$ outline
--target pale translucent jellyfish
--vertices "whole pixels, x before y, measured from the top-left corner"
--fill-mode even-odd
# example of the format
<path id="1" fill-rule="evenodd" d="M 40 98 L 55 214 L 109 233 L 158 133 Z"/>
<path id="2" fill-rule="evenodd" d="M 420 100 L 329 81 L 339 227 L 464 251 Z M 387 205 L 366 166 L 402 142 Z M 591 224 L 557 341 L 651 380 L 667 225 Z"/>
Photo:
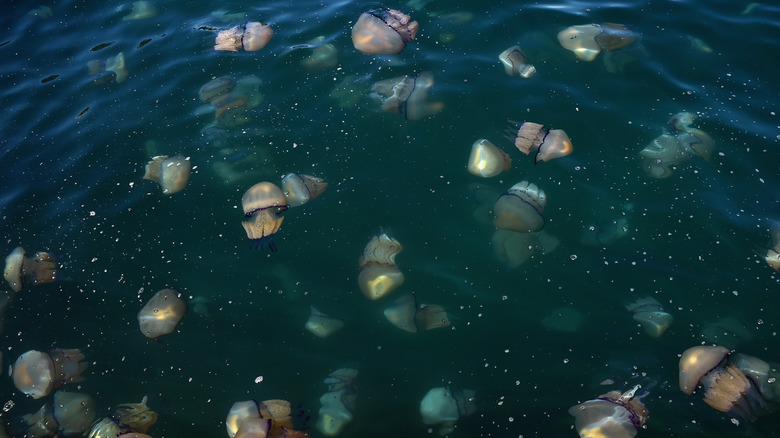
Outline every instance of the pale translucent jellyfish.
<path id="1" fill-rule="evenodd" d="M 70 436 L 83 434 L 90 428 L 96 417 L 94 401 L 90 396 L 86 394 L 57 391 L 54 395 L 53 403 L 47 403 L 35 413 L 24 415 L 22 419 L 28 427 L 25 437 L 32 438 L 38 438 L 52 436 Z"/>
<path id="2" fill-rule="evenodd" d="M 526 262 L 539 248 L 539 244 L 535 233 L 519 232 L 510 230 L 498 229 L 493 234 L 491 242 L 494 252 L 499 261 L 500 261 L 510 268 L 515 268 Z"/>
<path id="3" fill-rule="evenodd" d="M 310 71 L 314 71 L 335 68 L 338 64 L 337 48 L 333 44 L 327 43 L 322 43 L 326 40 L 324 36 L 319 36 L 308 43 L 315 46 L 310 55 L 301 61 L 301 64 Z"/>
<path id="4" fill-rule="evenodd" d="M 773 226 L 771 231 L 772 243 L 772 248 L 768 249 L 764 257 L 764 259 L 768 265 L 780 273 L 780 226 L 776 225 Z"/>
<path id="5" fill-rule="evenodd" d="M 242 204 L 245 220 L 242 224 L 247 234 L 248 238 L 256 242 L 259 248 L 266 244 L 273 253 L 277 250 L 272 237 L 280 228 L 284 218 L 280 214 L 288 209 L 287 200 L 283 191 L 277 186 L 269 182 L 261 182 L 249 188 L 242 197 Z"/>
<path id="6" fill-rule="evenodd" d="M 418 309 L 416 314 L 416 318 L 419 325 L 427 330 L 430 330 L 438 328 L 444 328 L 450 326 L 450 320 L 446 311 L 443 306 L 435 304 L 421 304 Z"/>
<path id="7" fill-rule="evenodd" d="M 47 252 L 37 252 L 31 257 L 27 257 L 26 251 L 21 247 L 16 247 L 6 258 L 4 273 L 4 277 L 15 293 L 25 288 L 23 287 L 29 284 L 36 285 L 49 283 L 57 279 L 57 265 L 56 260 L 53 255 Z"/>
<path id="8" fill-rule="evenodd" d="M 372 238 L 366 246 L 359 262 L 361 272 L 358 277 L 358 282 L 360 289 L 366 297 L 372 300 L 377 300 L 387 295 L 402 285 L 404 281 L 404 275 L 398 268 L 395 261 L 395 257 L 404 247 L 396 240 L 384 233 Z"/>
<path id="9" fill-rule="evenodd" d="M 413 333 L 417 332 L 418 327 L 428 330 L 450 326 L 450 321 L 445 309 L 442 306 L 434 304 L 422 304 L 418 305 L 414 296 L 410 294 L 401 297 L 392 303 L 389 307 L 384 310 L 384 314 L 387 320 L 395 326 L 405 331 Z"/>
<path id="10" fill-rule="evenodd" d="M 231 438 L 236 437 L 243 424 L 248 420 L 261 419 L 269 422 L 268 429 L 269 436 L 282 436 L 285 430 L 291 431 L 293 424 L 291 416 L 291 406 L 289 402 L 284 400 L 273 399 L 260 402 L 253 400 L 234 403 L 229 412 L 225 421 L 228 436 Z M 252 430 L 258 431 L 257 427 Z"/>
<path id="11" fill-rule="evenodd" d="M 342 368 L 331 373 L 324 381 L 328 388 L 328 390 L 320 399 L 321 406 L 315 427 L 323 434 L 330 437 L 338 435 L 348 423 L 352 421 L 354 408 L 357 394 L 353 383 L 358 374 L 358 369 Z"/>
<path id="12" fill-rule="evenodd" d="M 407 43 L 415 38 L 419 25 L 408 16 L 397 10 L 390 9 L 388 10 L 373 10 L 362 13 L 352 29 L 352 40 L 355 48 L 364 54 L 383 55 L 400 53 L 406 47 Z"/>
<path id="13" fill-rule="evenodd" d="M 569 414 L 575 417 L 575 427 L 580 436 L 584 438 L 631 438 L 636 436 L 638 431 L 644 424 L 648 415 L 648 411 L 640 399 L 634 397 L 640 386 L 638 385 L 622 394 L 618 391 L 612 391 L 601 395 L 597 398 L 574 406 L 569 409 Z"/>
<path id="14" fill-rule="evenodd" d="M 186 313 L 186 304 L 183 300 L 179 298 L 176 291 L 169 289 L 164 289 L 157 292 L 146 304 L 139 312 L 137 316 L 141 332 L 148 338 L 155 338 L 172 333 Z"/>
<path id="15" fill-rule="evenodd" d="M 499 229 L 521 232 L 533 232 L 540 231 L 544 226 L 545 221 L 542 214 L 546 203 L 546 196 L 543 190 L 528 181 L 521 181 L 513 186 L 505 193 L 500 195 L 494 206 L 494 225 Z"/>
<path id="16" fill-rule="evenodd" d="M 154 157 L 146 164 L 143 179 L 154 181 L 158 182 L 164 194 L 168 195 L 176 193 L 181 191 L 185 188 L 191 174 L 191 162 L 189 157 L 178 154 L 170 157 L 163 155 Z"/>
<path id="17" fill-rule="evenodd" d="M 507 49 L 500 54 L 499 58 L 505 69 L 506 74 L 510 76 L 517 76 L 525 78 L 529 78 L 535 75 L 536 69 L 530 62 L 519 46 L 515 45 Z"/>
<path id="18" fill-rule="evenodd" d="M 282 178 L 281 187 L 286 197 L 288 207 L 296 207 L 302 205 L 317 197 L 325 191 L 328 185 L 323 178 L 303 174 L 289 173 Z"/>
<path id="19" fill-rule="evenodd" d="M 109 417 L 105 417 L 94 424 L 90 430 L 88 438 L 112 438 L 120 436 L 126 436 L 136 438 L 143 438 L 147 437 L 146 433 L 157 422 L 158 414 L 150 409 L 147 405 L 148 397 L 144 396 L 140 403 L 126 403 L 117 405 L 114 411 Z"/>
<path id="20" fill-rule="evenodd" d="M 565 29 L 558 34 L 558 40 L 562 47 L 573 52 L 580 59 L 586 61 L 593 61 L 602 51 L 606 52 L 619 49 L 628 46 L 636 40 L 636 34 L 623 25 L 610 23 L 602 24 L 590 24 L 574 26 Z"/>
<path id="21" fill-rule="evenodd" d="M 248 15 L 244 12 L 231 12 L 226 9 L 219 9 L 210 13 L 211 16 L 219 20 L 224 23 L 234 22 L 243 20 Z"/>
<path id="22" fill-rule="evenodd" d="M 440 387 L 429 390 L 420 403 L 420 411 L 423 421 L 426 425 L 438 427 L 438 433 L 443 436 L 451 434 L 455 429 L 456 422 L 460 419 L 476 412 L 476 407 L 474 400 L 476 392 L 472 390 L 453 390 L 449 387 Z"/>
<path id="23" fill-rule="evenodd" d="M 664 132 L 641 150 L 640 155 L 644 160 L 645 171 L 654 178 L 666 178 L 672 174 L 672 167 L 682 163 L 695 156 L 700 156 L 708 162 L 714 149 L 714 141 L 710 136 L 699 129 L 691 126 L 696 117 L 692 113 L 682 112 L 672 116 L 668 121 Z"/>
<path id="24" fill-rule="evenodd" d="M 664 310 L 663 306 L 654 299 L 650 297 L 641 298 L 626 306 L 626 309 L 632 312 L 633 319 L 639 323 L 648 335 L 655 338 L 659 338 L 669 327 L 673 321 L 673 317 Z"/>
<path id="25" fill-rule="evenodd" d="M 369 98 L 380 104 L 382 111 L 403 114 L 407 120 L 418 120 L 441 112 L 444 106 L 442 102 L 428 102 L 428 91 L 434 83 L 433 74 L 428 71 L 424 71 L 415 76 L 404 76 L 378 81 L 372 85 Z"/>
<path id="26" fill-rule="evenodd" d="M 237 431 L 235 437 L 238 438 L 265 438 L 268 436 L 268 432 L 270 428 L 271 421 L 270 419 L 252 418 L 247 418 L 241 422 L 240 426 Z"/>
<path id="27" fill-rule="evenodd" d="M 130 13 L 122 18 L 123 21 L 135 20 L 152 18 L 157 16 L 158 12 L 155 6 L 150 1 L 142 0 L 140 1 L 136 1 L 132 4 L 132 8 Z"/>
<path id="28" fill-rule="evenodd" d="M 218 77 L 203 85 L 199 91 L 199 97 L 201 101 L 208 103 L 227 95 L 231 92 L 235 84 L 234 78 L 226 77 Z"/>
<path id="29" fill-rule="evenodd" d="M 527 155 L 534 151 L 534 162 L 536 165 L 540 161 L 549 161 L 553 159 L 567 156 L 573 152 L 573 144 L 565 131 L 557 129 L 544 129 L 543 125 L 531 122 L 520 123 L 514 121 L 510 121 L 510 125 L 505 132 L 508 139 L 513 142 L 520 151 Z"/>
<path id="30" fill-rule="evenodd" d="M 761 394 L 763 399 L 769 401 L 778 401 L 780 398 L 780 383 L 777 379 L 780 375 L 777 364 L 771 365 L 767 362 L 759 358 L 741 353 L 737 353 L 732 358 L 733 364 L 743 372 L 757 387 Z"/>
<path id="31" fill-rule="evenodd" d="M 321 312 L 312 305 L 310 308 L 310 316 L 305 325 L 306 329 L 313 334 L 321 338 L 325 338 L 338 331 L 344 327 L 344 322 L 339 319 L 331 317 Z"/>
<path id="32" fill-rule="evenodd" d="M 113 72 L 115 75 L 115 79 L 117 83 L 122 83 L 126 79 L 128 75 L 128 71 L 126 70 L 125 57 L 122 51 L 114 57 L 109 57 L 106 61 L 105 66 L 105 70 Z"/>
<path id="33" fill-rule="evenodd" d="M 258 22 L 248 22 L 243 25 L 239 25 L 219 32 L 216 38 L 214 49 L 222 51 L 232 51 L 236 52 L 241 50 L 250 51 L 256 51 L 261 49 L 266 46 L 273 36 L 273 31 L 271 27 L 266 24 Z"/>
<path id="34" fill-rule="evenodd" d="M 11 369 L 11 375 L 15 385 L 18 390 L 36 399 L 43 397 L 68 383 L 83 381 L 85 379 L 81 375 L 87 368 L 87 363 L 81 361 L 86 357 L 77 349 L 62 349 L 54 348 L 48 354 L 40 351 L 30 350 L 19 357 Z"/>
<path id="35" fill-rule="evenodd" d="M 511 168 L 512 160 L 505 152 L 486 139 L 479 139 L 473 143 L 467 166 L 468 171 L 473 175 L 487 178 L 496 176 Z"/>
<path id="36" fill-rule="evenodd" d="M 241 423 L 245 420 L 251 418 L 260 418 L 260 411 L 259 404 L 254 400 L 247 400 L 249 401 L 235 402 L 228 412 L 225 423 L 228 436 L 231 438 L 235 437 Z"/>

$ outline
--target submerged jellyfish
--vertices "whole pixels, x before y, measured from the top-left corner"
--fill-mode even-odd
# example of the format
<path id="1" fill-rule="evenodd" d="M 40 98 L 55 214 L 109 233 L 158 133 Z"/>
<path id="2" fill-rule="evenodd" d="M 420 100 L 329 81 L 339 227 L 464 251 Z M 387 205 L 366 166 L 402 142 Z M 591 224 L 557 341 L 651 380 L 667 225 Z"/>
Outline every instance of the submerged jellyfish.
<path id="1" fill-rule="evenodd" d="M 82 362 L 85 357 L 78 349 L 62 349 L 56 348 L 47 353 L 31 350 L 21 355 L 14 364 L 10 371 L 14 384 L 18 390 L 36 399 L 43 397 L 68 383 L 84 381 L 84 377 L 80 375 L 87 369 L 87 362 Z"/>
<path id="2" fill-rule="evenodd" d="M 305 328 L 310 332 L 316 336 L 323 338 L 327 337 L 343 328 L 344 322 L 339 319 L 331 317 L 317 310 L 314 306 L 310 306 L 310 316 L 305 325 Z"/>
<path id="3" fill-rule="evenodd" d="M 308 175 L 293 173 L 289 173 L 282 178 L 281 187 L 286 197 L 288 207 L 296 207 L 302 205 L 317 197 L 324 192 L 328 185 L 323 178 Z"/>
<path id="4" fill-rule="evenodd" d="M 652 177 L 661 179 L 670 176 L 672 172 L 671 167 L 682 163 L 695 156 L 703 157 L 708 162 L 714 148 L 714 143 L 711 137 L 699 129 L 691 126 L 696 117 L 692 113 L 683 112 L 673 115 L 668 121 L 663 133 L 646 146 L 639 154 L 644 160 L 644 169 Z"/>
<path id="5" fill-rule="evenodd" d="M 442 306 L 433 304 L 424 304 L 418 305 L 414 295 L 410 294 L 401 297 L 392 303 L 389 307 L 384 310 L 384 314 L 387 320 L 395 326 L 407 332 L 416 333 L 419 327 L 428 330 L 450 326 L 449 318 L 445 310 Z"/>
<path id="6" fill-rule="evenodd" d="M 524 78 L 530 78 L 536 74 L 536 69 L 530 62 L 519 46 L 515 45 L 507 49 L 500 54 L 499 58 L 505 69 L 506 74 L 510 76 L 518 76 Z"/>
<path id="7" fill-rule="evenodd" d="M 665 312 L 660 303 L 651 297 L 640 298 L 625 307 L 632 313 L 633 319 L 641 324 L 646 333 L 652 337 L 658 338 L 666 331 L 673 321 L 673 317 L 669 313 Z"/>
<path id="8" fill-rule="evenodd" d="M 315 427 L 323 434 L 329 437 L 338 435 L 347 424 L 352 421 L 357 393 L 353 383 L 358 374 L 358 370 L 350 368 L 342 368 L 333 372 L 326 377 L 324 381 L 328 388 L 327 392 L 320 398 L 321 407 L 319 410 L 319 415 Z"/>
<path id="9" fill-rule="evenodd" d="M 140 403 L 127 403 L 117 405 L 113 413 L 109 416 L 103 418 L 94 424 L 90 430 L 88 437 L 93 438 L 110 438 L 124 436 L 140 438 L 146 437 L 146 432 L 157 422 L 158 414 L 150 409 L 147 405 L 148 397 L 144 396 Z"/>
<path id="10" fill-rule="evenodd" d="M 514 142 L 515 146 L 522 152 L 527 155 L 534 151 L 534 162 L 536 165 L 540 161 L 549 161 L 556 158 L 567 156 L 573 152 L 573 144 L 565 131 L 558 129 L 544 129 L 543 125 L 531 122 L 521 123 L 509 120 L 510 126 L 507 128 L 505 137 Z"/>
<path id="11" fill-rule="evenodd" d="M 584 438 L 598 438 L 602 437 L 619 438 L 630 438 L 635 437 L 647 418 L 648 412 L 640 398 L 635 397 L 636 392 L 641 386 L 636 386 L 622 394 L 618 391 L 611 391 L 596 398 L 574 406 L 569 409 L 569 414 L 575 417 L 575 427 L 580 436 Z"/>
<path id="12" fill-rule="evenodd" d="M 35 286 L 41 284 L 53 282 L 57 277 L 57 265 L 55 257 L 50 253 L 41 251 L 37 252 L 31 257 L 27 257 L 27 254 L 22 247 L 16 247 L 5 259 L 4 277 L 14 292 L 18 292 L 30 283 Z"/>
<path id="13" fill-rule="evenodd" d="M 368 97 L 381 105 L 382 111 L 403 114 L 407 120 L 418 120 L 441 112 L 444 106 L 442 102 L 428 102 L 428 89 L 432 87 L 434 81 L 432 73 L 428 71 L 424 71 L 415 76 L 404 76 L 378 81 L 372 85 L 371 92 Z"/>
<path id="14" fill-rule="evenodd" d="M 308 57 L 301 61 L 301 65 L 310 71 L 314 71 L 335 68 L 338 64 L 337 48 L 332 44 L 325 42 L 325 36 L 320 36 L 307 43 L 314 48 Z"/>
<path id="15" fill-rule="evenodd" d="M 486 139 L 479 139 L 473 143 L 467 166 L 468 171 L 474 175 L 489 178 L 501 174 L 502 172 L 511 168 L 512 160 L 505 152 Z"/>
<path id="16" fill-rule="evenodd" d="M 387 10 L 373 10 L 362 13 L 352 29 L 352 39 L 354 47 L 363 54 L 382 55 L 397 54 L 403 50 L 408 42 L 414 39 L 419 27 L 417 21 L 410 21 L 411 17 L 397 10 L 389 9 Z"/>
<path id="17" fill-rule="evenodd" d="M 115 56 L 107 58 L 105 61 L 97 60 L 89 61 L 87 64 L 90 75 L 95 76 L 108 71 L 114 73 L 114 78 L 117 83 L 121 83 L 128 77 L 128 71 L 126 70 L 125 57 L 122 51 Z M 97 83 L 101 83 L 107 80 L 107 78 L 99 78 L 94 81 Z"/>
<path id="18" fill-rule="evenodd" d="M 185 188 L 191 174 L 191 162 L 189 157 L 178 154 L 171 157 L 164 155 L 154 157 L 146 164 L 143 179 L 154 181 L 158 182 L 164 194 L 168 195 L 182 191 Z"/>
<path id="19" fill-rule="evenodd" d="M 186 304 L 183 300 L 179 298 L 177 292 L 171 289 L 164 289 L 157 292 L 146 304 L 139 312 L 137 316 L 141 332 L 148 338 L 155 338 L 172 333 L 186 312 Z"/>
<path id="20" fill-rule="evenodd" d="M 780 226 L 776 225 L 772 227 L 771 233 L 772 243 L 772 248 L 767 249 L 764 259 L 768 265 L 780 273 Z"/>
<path id="21" fill-rule="evenodd" d="M 780 400 L 780 382 L 777 381 L 780 376 L 780 372 L 777 364 L 771 364 L 759 358 L 741 353 L 737 353 L 732 358 L 733 364 L 743 372 L 756 386 L 761 394 L 763 399 L 769 401 L 776 401 Z"/>
<path id="22" fill-rule="evenodd" d="M 259 402 L 252 400 L 234 403 L 229 411 L 225 422 L 228 436 L 232 438 L 236 437 L 243 432 L 243 438 L 263 438 L 267 435 L 259 434 L 264 428 L 266 434 L 271 437 L 284 436 L 299 436 L 293 429 L 292 413 L 291 404 L 285 400 L 274 399 Z M 285 435 L 286 432 L 295 433 L 291 435 Z"/>
<path id="23" fill-rule="evenodd" d="M 146 0 L 142 0 L 133 2 L 132 7 L 130 13 L 122 18 L 123 21 L 135 20 L 152 18 L 157 16 L 158 12 L 154 4 Z"/>
<path id="24" fill-rule="evenodd" d="M 458 420 L 476 412 L 476 406 L 474 402 L 475 391 L 466 389 L 460 390 L 453 390 L 449 387 L 438 387 L 428 391 L 421 401 L 420 406 L 420 411 L 423 421 L 427 425 L 438 427 L 438 433 L 443 436 L 452 433 Z"/>
<path id="25" fill-rule="evenodd" d="M 593 61 L 602 51 L 606 52 L 619 49 L 628 46 L 636 40 L 637 35 L 625 26 L 620 24 L 608 23 L 602 24 L 591 24 L 572 26 L 561 31 L 558 35 L 558 40 L 562 47 L 573 52 L 580 59 L 586 61 Z"/>
<path id="26" fill-rule="evenodd" d="M 284 219 L 280 214 L 288 209 L 287 200 L 283 191 L 273 183 L 267 182 L 260 182 L 249 188 L 242 197 L 242 206 L 246 220 L 242 224 L 249 238 L 256 243 L 260 249 L 266 244 L 273 253 L 277 250 L 272 237 L 279 229 Z"/>
<path id="27" fill-rule="evenodd" d="M 36 438 L 60 436 L 74 436 L 84 434 L 96 419 L 94 400 L 86 394 L 58 391 L 54 394 L 53 402 L 46 403 L 37 412 L 22 416 L 23 427 L 26 431 L 24 436 L 30 438 Z"/>
<path id="28" fill-rule="evenodd" d="M 220 51 L 231 51 L 236 52 L 241 50 L 248 51 L 256 51 L 264 48 L 273 36 L 273 30 L 269 25 L 258 22 L 248 22 L 242 25 L 235 26 L 229 29 L 221 31 L 217 35 L 214 49 Z"/>
<path id="29" fill-rule="evenodd" d="M 377 300 L 387 295 L 402 285 L 404 281 L 404 274 L 399 270 L 395 261 L 396 255 L 402 251 L 403 247 L 398 241 L 384 233 L 372 238 L 364 249 L 363 255 L 359 258 L 360 273 L 358 277 L 359 288 L 365 296 L 372 300 Z"/>
<path id="30" fill-rule="evenodd" d="M 745 374 L 740 368 L 727 362 L 729 358 L 729 350 L 721 346 L 695 346 L 682 353 L 679 364 L 679 382 L 680 388 L 685 394 L 690 395 L 700 386 L 704 389 L 704 401 L 713 408 L 724 413 L 749 421 L 755 421 L 757 417 L 767 411 L 767 405 L 756 385 Z"/>
<path id="31" fill-rule="evenodd" d="M 540 231 L 544 226 L 545 220 L 542 214 L 546 205 L 546 196 L 543 190 L 528 181 L 521 181 L 513 186 L 505 193 L 500 195 L 494 206 L 494 219 L 493 223 L 496 228 L 503 230 L 509 230 L 524 233 Z"/>

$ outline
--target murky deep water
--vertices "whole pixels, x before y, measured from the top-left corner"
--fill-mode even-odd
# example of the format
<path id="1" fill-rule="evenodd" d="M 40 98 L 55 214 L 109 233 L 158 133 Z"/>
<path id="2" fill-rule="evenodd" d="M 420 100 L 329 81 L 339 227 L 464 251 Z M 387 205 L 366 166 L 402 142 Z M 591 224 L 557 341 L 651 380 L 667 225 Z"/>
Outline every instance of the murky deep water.
<path id="1" fill-rule="evenodd" d="M 383 4 L 410 12 L 422 30 L 401 55 L 371 57 L 353 49 L 348 31 L 361 12 L 377 5 L 366 2 L 221 2 L 159 1 L 157 18 L 123 22 L 118 2 L 65 1 L 54 3 L 50 19 L 26 15 L 38 2 L 10 2 L 2 16 L 0 83 L 0 229 L 6 254 L 20 244 L 29 251 L 48 250 L 60 256 L 65 280 L 19 292 L 7 310 L 0 342 L 6 366 L 28 349 L 82 348 L 92 365 L 79 389 L 96 397 L 101 416 L 117 403 L 136 402 L 146 395 L 161 418 L 150 432 L 154 437 L 225 437 L 224 417 L 235 400 L 282 398 L 301 404 L 309 413 L 312 436 L 324 379 L 334 369 L 353 365 L 360 370 L 355 418 L 340 436 L 432 436 L 418 414 L 420 401 L 429 388 L 446 385 L 477 390 L 478 413 L 461 421 L 454 437 L 576 436 L 567 408 L 612 389 L 598 383 L 610 377 L 619 390 L 657 382 L 646 402 L 651 415 L 639 437 L 770 437 L 780 424 L 777 413 L 741 426 L 676 387 L 678 354 L 704 341 L 701 330 L 724 318 L 735 318 L 749 333 L 728 346 L 770 361 L 778 361 L 778 275 L 756 254 L 768 248 L 771 225 L 780 219 L 777 47 L 780 42 L 780 7 L 767 2 L 742 15 L 749 2 L 719 1 L 526 2 L 432 1 L 416 12 L 401 3 Z M 474 220 L 470 184 L 480 183 L 501 191 L 526 178 L 547 192 L 546 232 L 561 240 L 558 248 L 511 270 L 496 260 L 490 242 L 493 226 Z M 323 175 L 331 185 L 319 199 L 287 213 L 274 254 L 251 249 L 241 226 L 241 194 L 256 181 L 277 181 L 287 171 Z M 435 77 L 430 99 L 445 103 L 442 113 L 417 121 L 373 111 L 365 101 L 344 109 L 328 93 L 350 74 L 357 90 L 379 80 L 427 70 Z M 214 116 L 199 114 L 198 88 L 214 77 L 260 76 L 265 99 L 252 122 L 219 141 L 209 141 L 199 132 Z M 699 114 L 696 124 L 714 138 L 717 150 L 710 163 L 694 158 L 677 167 L 670 179 L 653 180 L 642 171 L 639 151 L 661 132 L 669 116 L 681 110 Z M 369 238 L 384 230 L 405 246 L 397 261 L 407 280 L 400 290 L 375 303 L 357 290 L 358 259 Z M 190 310 L 176 332 L 158 342 L 147 340 L 137 328 L 136 313 L 155 291 L 166 287 L 209 300 L 210 318 Z M 557 44 L 556 34 L 569 25 L 620 22 L 642 35 L 639 43 L 587 63 Z M 536 166 L 501 137 L 509 119 L 534 121 L 567 131 L 576 148 L 571 156 Z M 261 52 L 214 52 L 214 28 L 230 27 L 209 15 L 221 7 L 270 24 L 276 35 Z M 420 302 L 440 304 L 451 314 L 452 327 L 411 335 L 388 324 L 381 311 L 398 296 L 413 291 Z M 185 191 L 168 197 L 141 175 L 150 155 L 190 155 L 195 170 Z M 486 137 L 512 155 L 514 168 L 490 180 L 481 180 L 465 170 L 471 143 Z M 654 296 L 676 319 L 659 340 L 646 335 L 623 306 L 641 296 Z M 338 67 L 311 72 L 300 65 L 311 51 L 287 49 L 323 34 L 338 50 Z M 496 55 L 518 43 L 539 71 L 531 80 L 506 76 Z M 86 64 L 124 52 L 129 78 L 96 84 Z M 346 322 L 346 328 L 328 338 L 318 339 L 303 328 L 311 305 Z M 581 244 L 581 236 L 593 224 L 602 228 L 627 217 L 629 234 L 606 246 Z M 568 307 L 584 316 L 584 325 L 572 333 L 544 327 L 542 319 Z M 3 419 L 34 411 L 42 404 L 25 397 L 4 376 L 0 394 L 17 404 Z M 691 45 L 695 37 L 710 46 L 711 53 Z M 218 171 L 228 165 L 236 172 L 231 180 Z"/>

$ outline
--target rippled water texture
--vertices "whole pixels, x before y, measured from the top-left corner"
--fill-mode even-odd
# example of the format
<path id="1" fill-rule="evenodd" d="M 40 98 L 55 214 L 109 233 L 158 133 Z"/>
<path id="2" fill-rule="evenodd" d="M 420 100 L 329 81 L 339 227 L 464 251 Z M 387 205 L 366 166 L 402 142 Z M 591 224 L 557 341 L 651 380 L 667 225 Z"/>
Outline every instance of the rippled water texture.
<path id="1" fill-rule="evenodd" d="M 0 231 L 5 255 L 17 246 L 53 252 L 63 264 L 59 281 L 21 291 L 7 309 L 0 343 L 6 366 L 28 349 L 81 348 L 90 364 L 85 381 L 64 387 L 93 395 L 101 418 L 117 403 L 137 402 L 147 395 L 160 420 L 149 432 L 154 437 L 225 437 L 225 415 L 236 400 L 287 399 L 302 408 L 299 423 L 314 436 L 321 436 L 314 426 L 326 375 L 341 367 L 359 368 L 354 419 L 339 436 L 436 436 L 420 418 L 419 403 L 429 389 L 442 386 L 476 390 L 477 413 L 459 421 L 453 437 L 577 436 L 568 408 L 613 389 L 653 386 L 644 401 L 651 414 L 639 437 L 770 437 L 780 425 L 776 414 L 739 424 L 677 388 L 677 363 L 683 349 L 705 342 L 703 331 L 735 350 L 778 363 L 778 274 L 763 261 L 773 225 L 780 221 L 778 87 L 779 6 L 735 1 L 496 2 L 425 0 L 415 5 L 383 4 L 409 13 L 421 26 L 416 39 L 398 56 L 363 56 L 352 47 L 350 27 L 373 3 L 339 1 L 200 2 L 154 0 L 159 13 L 152 18 L 124 22 L 130 3 L 65 1 L 50 4 L 51 16 L 28 14 L 40 3 L 15 1 L 3 8 L 0 74 Z M 561 243 L 512 270 L 495 259 L 490 218 L 472 214 L 477 196 L 494 197 L 524 179 L 546 191 L 545 232 Z M 318 199 L 286 212 L 273 254 L 253 249 L 242 228 L 241 194 L 264 179 L 276 183 L 287 171 L 323 176 L 330 186 Z M 694 125 L 712 136 L 716 147 L 709 163 L 697 156 L 674 167 L 671 177 L 654 180 L 643 171 L 640 150 L 662 133 L 670 116 L 682 110 L 698 115 Z M 213 78 L 259 76 L 264 99 L 243 127 L 211 135 L 200 131 L 215 117 L 198 98 L 198 89 Z M 441 113 L 415 121 L 379 111 L 364 94 L 372 82 L 431 71 L 430 101 L 444 103 Z M 404 245 L 396 261 L 406 278 L 403 286 L 383 300 L 369 302 L 357 288 L 358 259 L 370 238 L 384 230 Z M 622 23 L 640 36 L 634 44 L 584 63 L 559 45 L 555 35 L 566 27 L 590 23 Z M 536 165 L 501 136 L 510 120 L 536 122 L 567 131 L 575 147 L 572 155 Z M 176 288 L 190 307 L 176 331 L 155 341 L 142 336 L 135 315 L 158 289 Z M 451 327 L 410 334 L 390 325 L 381 311 L 399 296 L 414 292 L 419 302 L 442 305 L 451 317 Z M 140 178 L 151 156 L 179 154 L 190 157 L 194 170 L 185 191 L 165 196 L 157 184 Z M 267 22 L 276 32 L 267 47 L 253 53 L 213 51 L 216 32 L 248 20 Z M 488 181 L 465 171 L 471 143 L 487 138 L 512 156 L 513 168 Z M 675 317 L 672 327 L 657 340 L 647 335 L 623 306 L 650 295 Z M 530 79 L 506 76 L 497 54 L 518 43 L 538 72 Z M 6 423 L 41 407 L 2 376 L 0 395 L 15 406 L 1 416 Z M 345 322 L 343 330 L 319 339 L 303 328 L 312 306 Z M 337 66 L 313 71 L 302 65 L 318 35 L 337 49 Z M 86 64 L 116 56 L 123 52 L 129 76 L 119 84 L 111 73 L 90 74 Z M 225 23 L 210 14 L 220 8 L 247 15 Z M 329 94 L 343 81 L 346 92 L 340 101 Z"/>

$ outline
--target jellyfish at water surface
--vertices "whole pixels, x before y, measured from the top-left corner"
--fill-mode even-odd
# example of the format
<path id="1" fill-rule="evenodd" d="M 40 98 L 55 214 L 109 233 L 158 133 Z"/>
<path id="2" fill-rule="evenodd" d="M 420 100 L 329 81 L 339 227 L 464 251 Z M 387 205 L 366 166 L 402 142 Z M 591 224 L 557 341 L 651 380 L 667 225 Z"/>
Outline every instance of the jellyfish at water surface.
<path id="1" fill-rule="evenodd" d="M 569 414 L 575 417 L 575 427 L 581 438 L 634 438 L 647 419 L 648 413 L 640 397 L 636 397 L 636 393 L 640 386 L 636 385 L 635 387 L 621 394 L 620 391 L 611 391 L 596 398 L 574 406 L 569 409 Z"/>
<path id="2" fill-rule="evenodd" d="M 407 43 L 415 38 L 419 27 L 417 21 L 411 21 L 411 17 L 397 10 L 389 9 L 387 10 L 373 10 L 362 13 L 352 29 L 352 39 L 354 47 L 363 54 L 382 55 L 397 54 L 404 50 Z"/>
<path id="3" fill-rule="evenodd" d="M 433 74 L 428 71 L 424 71 L 415 76 L 408 75 L 379 81 L 372 85 L 368 98 L 379 105 L 384 112 L 397 113 L 403 114 L 407 120 L 417 120 L 437 114 L 443 110 L 444 106 L 443 102 L 429 102 L 428 97 L 428 91 L 434 84 Z"/>
<path id="4" fill-rule="evenodd" d="M 287 200 L 282 189 L 270 182 L 261 182 L 249 188 L 242 197 L 242 204 L 245 220 L 242 224 L 249 238 L 255 243 L 257 248 L 268 247 L 271 252 L 276 252 L 277 248 L 273 241 L 272 236 L 277 233 L 284 219 L 280 214 L 288 209 Z"/>
<path id="5" fill-rule="evenodd" d="M 527 155 L 534 151 L 534 163 L 537 164 L 541 161 L 548 161 L 558 158 L 567 156 L 573 152 L 573 145 L 568 135 L 563 130 L 557 129 L 545 129 L 544 125 L 532 122 L 521 123 L 509 120 L 510 125 L 506 130 L 506 138 L 514 142 L 515 146 L 523 153 Z"/>
<path id="6" fill-rule="evenodd" d="M 593 61 L 602 51 L 606 52 L 623 48 L 633 43 L 638 35 L 622 24 L 605 23 L 603 24 L 591 24 L 571 26 L 558 33 L 558 40 L 562 47 L 573 52 L 580 59 L 586 61 Z"/>

